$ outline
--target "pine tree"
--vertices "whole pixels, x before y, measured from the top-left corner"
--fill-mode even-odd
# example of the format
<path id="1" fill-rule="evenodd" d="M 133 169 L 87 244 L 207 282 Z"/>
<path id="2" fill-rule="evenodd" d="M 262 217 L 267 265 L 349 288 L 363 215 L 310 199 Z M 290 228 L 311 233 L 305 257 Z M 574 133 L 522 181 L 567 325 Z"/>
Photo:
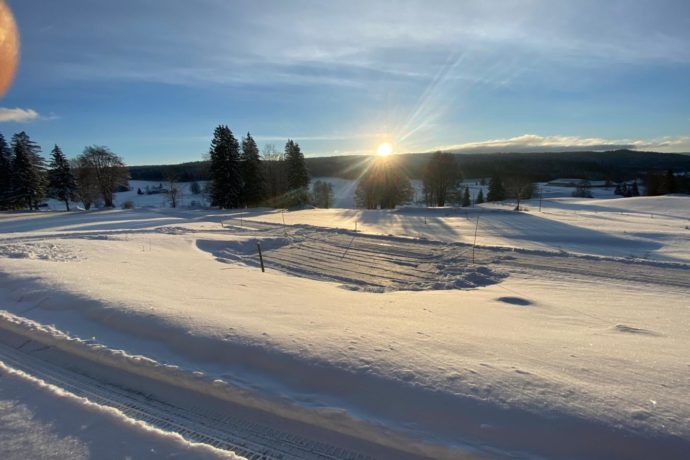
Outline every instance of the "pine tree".
<path id="1" fill-rule="evenodd" d="M 289 139 L 285 147 L 285 156 L 287 164 L 287 178 L 291 204 L 296 205 L 302 205 L 307 203 L 308 198 L 309 175 L 306 166 L 304 157 L 298 144 Z"/>
<path id="2" fill-rule="evenodd" d="M 27 206 L 30 210 L 34 209 L 38 210 L 39 201 L 45 197 L 46 187 L 46 174 L 44 161 L 40 154 L 40 147 L 30 139 L 28 135 L 23 131 L 14 135 L 12 139 L 12 148 L 14 155 L 12 168 L 13 174 L 13 194 L 16 198 L 19 206 Z"/>
<path id="3" fill-rule="evenodd" d="M 664 180 L 662 181 L 665 191 L 664 189 L 665 194 L 672 194 L 677 192 L 676 180 L 675 175 L 673 171 L 669 169 L 666 173 Z"/>
<path id="4" fill-rule="evenodd" d="M 240 157 L 242 181 L 242 205 L 253 207 L 259 205 L 265 197 L 265 189 L 263 169 L 258 146 L 249 132 L 247 135 L 242 141 L 242 151 Z"/>
<path id="5" fill-rule="evenodd" d="M 0 132 L 0 210 L 5 210 L 13 208 L 14 203 L 12 185 L 12 152 L 7 143 L 3 135 Z"/>
<path id="6" fill-rule="evenodd" d="M 483 189 L 480 189 L 476 198 L 475 204 L 480 204 L 484 203 L 484 198 Z"/>
<path id="7" fill-rule="evenodd" d="M 69 203 L 74 197 L 76 189 L 76 183 L 70 167 L 69 163 L 61 150 L 56 144 L 52 152 L 52 156 L 50 165 L 50 169 L 48 173 L 49 187 L 49 193 L 51 197 L 58 199 L 65 203 L 67 212 L 70 210 Z"/>
<path id="8" fill-rule="evenodd" d="M 633 183 L 632 187 L 630 191 L 630 196 L 636 197 L 640 195 L 639 189 L 636 178 Z"/>
<path id="9" fill-rule="evenodd" d="M 214 129 L 214 137 L 212 141 L 210 150 L 211 168 L 210 174 L 211 178 L 211 205 L 226 209 L 239 207 L 241 187 L 239 144 L 229 128 L 224 125 L 220 125 Z"/>
<path id="10" fill-rule="evenodd" d="M 462 207 L 467 207 L 471 206 L 471 199 L 469 189 L 469 187 L 465 187 L 465 188 L 462 199 L 462 204 L 461 202 Z"/>
<path id="11" fill-rule="evenodd" d="M 503 185 L 502 179 L 497 175 L 491 177 L 489 184 L 489 189 L 487 197 L 487 201 L 491 202 L 496 201 L 501 201 L 506 199 L 506 191 Z"/>

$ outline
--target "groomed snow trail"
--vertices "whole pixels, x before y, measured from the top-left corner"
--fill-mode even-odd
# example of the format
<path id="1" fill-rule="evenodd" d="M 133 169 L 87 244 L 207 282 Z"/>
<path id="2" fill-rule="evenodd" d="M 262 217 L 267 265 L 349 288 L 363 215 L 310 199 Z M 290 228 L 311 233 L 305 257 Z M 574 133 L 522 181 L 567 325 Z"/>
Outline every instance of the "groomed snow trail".
<path id="1" fill-rule="evenodd" d="M 19 370 L 97 404 L 117 409 L 132 419 L 142 421 L 158 429 L 179 434 L 188 441 L 206 444 L 219 449 L 227 450 L 251 460 L 266 459 L 333 459 L 366 460 L 372 457 L 284 432 L 230 415 L 177 407 L 144 394 L 102 382 L 85 375 L 65 369 L 33 356 L 31 352 L 40 352 L 46 346 L 28 341 L 16 348 L 0 342 L 0 360 L 10 367 Z"/>
<path id="2" fill-rule="evenodd" d="M 597 257 L 564 253 L 478 246 L 473 250 L 471 245 L 356 233 L 348 231 L 295 225 L 280 230 L 275 224 L 251 222 L 251 229 L 240 226 L 225 227 L 231 233 L 259 234 L 257 239 L 241 245 L 215 240 L 197 240 L 197 247 L 211 253 L 223 262 L 241 262 L 258 267 L 255 242 L 261 242 L 264 247 L 264 262 L 267 269 L 273 269 L 295 276 L 343 283 L 346 288 L 378 292 L 397 290 L 464 289 L 486 286 L 498 283 L 515 271 L 534 273 L 546 271 L 565 275 L 685 288 L 690 285 L 690 269 L 687 265 L 608 257 Z"/>

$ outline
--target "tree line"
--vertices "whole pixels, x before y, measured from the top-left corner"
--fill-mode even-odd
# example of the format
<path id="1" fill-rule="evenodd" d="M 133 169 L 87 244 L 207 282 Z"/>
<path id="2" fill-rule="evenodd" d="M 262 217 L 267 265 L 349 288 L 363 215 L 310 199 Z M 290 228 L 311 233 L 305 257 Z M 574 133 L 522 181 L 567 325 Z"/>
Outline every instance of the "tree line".
<path id="1" fill-rule="evenodd" d="M 215 128 L 209 152 L 209 176 L 208 193 L 212 206 L 227 209 L 265 205 L 275 207 L 288 207 L 308 204 L 310 197 L 308 188 L 310 181 L 304 156 L 298 143 L 288 139 L 283 153 L 278 153 L 273 145 L 266 145 L 262 156 L 254 139 L 249 132 L 239 142 L 227 125 L 220 125 Z"/>
<path id="2" fill-rule="evenodd" d="M 41 149 L 29 136 L 25 131 L 13 135 L 9 144 L 0 132 L 0 210 L 38 210 L 45 198 L 52 198 L 62 201 L 65 205 L 66 210 L 70 211 L 70 202 L 80 201 L 88 211 L 96 201 L 102 200 L 104 207 L 114 207 L 114 193 L 127 187 L 129 177 L 127 168 L 123 160 L 104 146 L 87 146 L 76 159 L 69 161 L 57 144 L 52 150 L 48 164 L 41 155 Z"/>
<path id="3" fill-rule="evenodd" d="M 441 207 L 448 205 L 467 207 L 473 204 L 480 204 L 486 201 L 502 201 L 508 199 L 516 200 L 516 210 L 520 210 L 521 201 L 532 198 L 534 191 L 534 184 L 529 178 L 518 175 L 507 175 L 493 174 L 488 185 L 488 194 L 485 198 L 481 187 L 473 201 L 468 185 L 463 185 L 463 174 L 456 156 L 452 154 L 438 151 L 428 156 L 422 176 L 422 198 L 416 200 L 410 177 L 399 157 L 376 158 L 365 171 L 357 186 L 355 197 L 357 207 L 372 209 L 389 209 L 412 201 L 423 202 L 426 206 Z M 483 178 L 480 185 L 486 185 Z"/>

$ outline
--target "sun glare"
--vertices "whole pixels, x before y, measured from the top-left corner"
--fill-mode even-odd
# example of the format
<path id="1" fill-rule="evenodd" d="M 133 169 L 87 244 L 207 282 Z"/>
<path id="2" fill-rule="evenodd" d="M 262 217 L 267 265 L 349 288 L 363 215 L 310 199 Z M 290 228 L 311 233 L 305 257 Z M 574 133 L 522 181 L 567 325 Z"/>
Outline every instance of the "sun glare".
<path id="1" fill-rule="evenodd" d="M 392 147 L 390 143 L 383 143 L 381 144 L 380 144 L 377 150 L 377 154 L 378 156 L 382 156 L 384 157 L 390 155 L 392 152 Z"/>

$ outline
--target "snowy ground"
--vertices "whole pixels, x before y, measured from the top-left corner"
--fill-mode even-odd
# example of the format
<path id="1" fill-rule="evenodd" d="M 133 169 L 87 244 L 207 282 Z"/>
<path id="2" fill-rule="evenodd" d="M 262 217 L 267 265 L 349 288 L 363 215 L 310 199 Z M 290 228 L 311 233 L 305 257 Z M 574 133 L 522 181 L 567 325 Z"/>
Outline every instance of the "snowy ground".
<path id="1" fill-rule="evenodd" d="M 9 366 L 3 360 L 0 364 L 0 457 L 6 460 L 45 459 L 130 458 L 183 458 L 187 459 L 226 458 L 241 458 L 227 452 L 215 449 L 206 445 L 189 443 L 178 435 L 156 429 L 145 423 L 128 418 L 119 410 L 94 403 Z"/>
<path id="2" fill-rule="evenodd" d="M 690 446 L 690 303 L 690 199 L 685 197 L 592 200 L 553 198 L 528 204 L 529 213 L 512 213 L 508 204 L 460 210 L 407 208 L 395 211 L 330 210 L 223 212 L 198 210 L 144 209 L 72 213 L 8 214 L 0 216 L 0 341 L 39 360 L 58 362 L 118 388 L 149 394 L 176 408 L 173 417 L 197 420 L 188 439 L 204 439 L 203 420 L 184 403 L 209 398 L 230 404 L 241 419 L 287 438 L 323 441 L 322 450 L 343 449 L 336 458 L 354 458 L 360 454 L 380 458 L 460 458 L 464 456 L 574 458 L 681 458 Z M 223 442 L 237 443 L 237 437 L 276 450 L 280 444 L 239 430 Z M 21 403 L 27 399 L 11 384 L 2 399 Z M 267 271 L 260 272 L 255 250 L 257 241 L 262 243 Z M 42 365 L 27 366 L 21 354 L 10 356 L 29 373 Z M 18 337 L 30 338 L 36 348 L 22 347 Z M 478 217 L 477 248 L 472 264 L 472 246 Z M 118 373 L 131 376 L 118 383 Z"/>

